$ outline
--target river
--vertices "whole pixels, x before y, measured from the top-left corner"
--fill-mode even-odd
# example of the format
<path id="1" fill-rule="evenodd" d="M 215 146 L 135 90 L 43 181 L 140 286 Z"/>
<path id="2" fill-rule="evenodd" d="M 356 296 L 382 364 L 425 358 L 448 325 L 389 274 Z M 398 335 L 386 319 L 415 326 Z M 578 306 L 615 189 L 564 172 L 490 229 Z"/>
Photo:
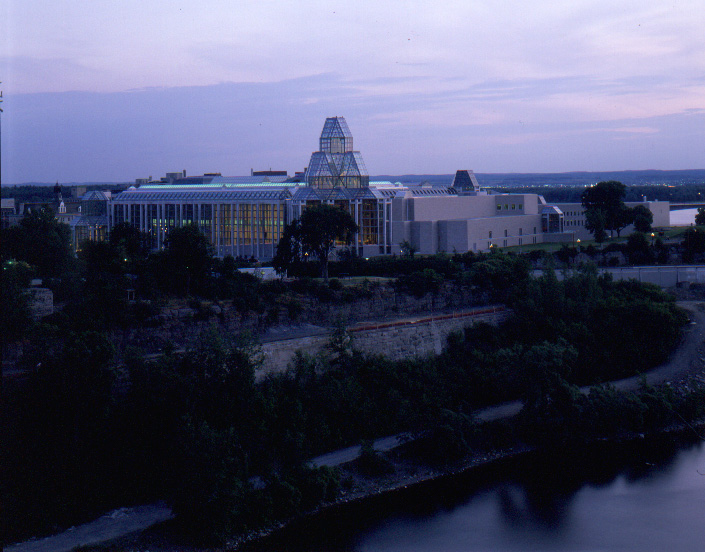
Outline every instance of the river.
<path id="1" fill-rule="evenodd" d="M 246 548 L 250 552 L 353 552 L 558 551 L 692 551 L 705 549 L 705 443 L 677 443 L 667 438 L 619 445 L 602 444 L 568 454 L 563 451 L 530 455 L 500 462 L 479 469 L 359 503 L 338 508 L 294 524 L 283 531 Z"/>

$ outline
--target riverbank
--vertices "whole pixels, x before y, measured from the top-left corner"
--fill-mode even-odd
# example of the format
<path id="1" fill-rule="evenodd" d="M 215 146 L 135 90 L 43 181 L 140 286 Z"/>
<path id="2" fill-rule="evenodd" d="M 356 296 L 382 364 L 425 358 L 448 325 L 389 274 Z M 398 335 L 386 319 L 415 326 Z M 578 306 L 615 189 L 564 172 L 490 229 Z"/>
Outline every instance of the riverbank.
<path id="1" fill-rule="evenodd" d="M 479 470 L 487 469 L 538 451 L 538 448 L 524 445 L 501 450 L 477 453 L 459 462 L 444 468 L 433 468 L 391 455 L 385 455 L 394 467 L 394 473 L 380 478 L 361 477 L 352 467 L 342 470 L 343 478 L 354 477 L 354 484 L 351 490 L 342 493 L 339 499 L 331 503 L 324 504 L 315 510 L 297 518 L 241 537 L 230 542 L 218 551 L 248 549 L 258 541 L 272 536 L 292 523 L 306 525 L 307 521 L 323 513 L 335 515 L 335 511 L 373 501 L 384 496 L 404 492 L 410 489 L 451 479 Z M 675 439 L 692 440 L 696 434 L 705 442 L 705 418 L 693 424 L 685 424 L 670 427 L 652 436 L 640 434 L 623 435 L 616 439 L 610 440 L 606 439 L 583 444 L 583 446 L 637 443 L 651 438 L 669 436 Z M 109 552 L 130 552 L 145 551 L 145 546 L 135 548 L 118 548 Z M 174 552 L 175 548 L 162 548 L 158 552 Z M 206 552 L 200 549 L 192 552 Z M 149 550 L 156 550 L 151 546 Z"/>
<path id="2" fill-rule="evenodd" d="M 385 458 L 394 464 L 394 472 L 379 478 L 361 476 L 353 463 L 347 464 L 342 471 L 342 478 L 353 477 L 353 485 L 343 492 L 336 501 L 324 504 L 302 516 L 245 535 L 231 541 L 224 547 L 213 548 L 201 547 L 183 540 L 173 521 L 150 529 L 139 535 L 133 535 L 93 548 L 83 548 L 82 552 L 192 552 L 218 552 L 257 549 L 257 543 L 268 538 L 293 523 L 304 526 L 321 514 L 334 516 L 339 512 L 351 507 L 363 508 L 367 504 L 374 506 L 376 500 L 385 499 L 393 500 L 394 495 L 461 476 L 484 470 L 490 470 L 537 451 L 534 447 L 523 446 L 474 454 L 460 462 L 441 468 L 432 468 L 410 460 L 398 449 L 385 454 Z M 641 434 L 623 435 L 617 439 L 595 441 L 584 446 L 625 445 L 655 438 L 671 437 L 675 440 L 692 441 L 695 431 L 701 440 L 705 440 L 705 418 L 693 424 L 683 424 L 670 427 L 651 436 Z"/>
<path id="3" fill-rule="evenodd" d="M 268 537 L 292 523 L 304 523 L 323 513 L 332 513 L 350 507 L 357 507 L 395 493 L 401 493 L 413 487 L 418 488 L 434 482 L 493 467 L 536 450 L 532 447 L 520 445 L 492 450 L 481 450 L 456 463 L 440 467 L 431 467 L 419 460 L 418 456 L 408 450 L 414 444 L 410 442 L 379 454 L 390 467 L 385 474 L 377 477 L 364 476 L 356 461 L 347 461 L 339 466 L 343 488 L 335 501 L 326 503 L 302 516 L 255 531 L 231 541 L 225 548 L 207 548 L 189 541 L 189 536 L 180 531 L 178 521 L 174 520 L 161 523 L 142 532 L 136 531 L 103 543 L 81 547 L 82 551 L 111 552 L 156 552 L 173 552 L 177 550 L 192 552 L 221 552 L 225 550 L 248 549 L 254 542 Z M 702 343 L 688 363 L 688 374 L 676 379 L 668 379 L 662 385 L 670 388 L 676 395 L 705 387 L 705 348 Z M 705 418 L 694 424 L 679 423 L 660 431 L 658 435 L 670 434 L 705 437 Z M 599 444 L 634 442 L 644 441 L 644 434 L 621 434 L 617 439 L 599 440 Z M 36 548 L 37 551 L 52 552 L 58 549 L 47 542 L 47 546 Z M 646 437 L 647 441 L 659 437 L 655 434 Z M 496 430 L 502 431 L 502 421 Z M 34 541 L 32 545 L 40 545 L 40 541 Z M 61 550 L 71 550 L 73 546 Z"/>
<path id="4" fill-rule="evenodd" d="M 442 467 L 431 467 L 414 459 L 402 446 L 383 454 L 384 458 L 393 468 L 388 474 L 378 477 L 363 476 L 354 461 L 341 466 L 341 478 L 345 483 L 345 487 L 335 501 L 323 504 L 304 515 L 255 531 L 232 540 L 223 547 L 208 548 L 189 542 L 187 537 L 180 533 L 177 522 L 169 521 L 151 528 L 140 534 L 133 534 L 98 546 L 82 548 L 82 552 L 173 552 L 177 550 L 187 552 L 220 552 L 236 550 L 248 550 L 258 542 L 271 536 L 293 523 L 305 525 L 308 521 L 324 513 L 328 515 L 352 507 L 361 507 L 368 503 L 416 488 L 495 467 L 538 451 L 538 448 L 524 445 L 489 451 L 481 451 L 467 457 L 461 461 Z M 696 422 L 673 425 L 651 435 L 637 434 L 625 434 L 613 439 L 602 439 L 583 445 L 589 446 L 623 445 L 667 437 L 676 440 L 691 441 L 696 437 L 705 442 L 705 418 Z M 705 369 L 681 381 L 668 384 L 678 392 L 689 390 L 696 385 L 705 385 Z"/>

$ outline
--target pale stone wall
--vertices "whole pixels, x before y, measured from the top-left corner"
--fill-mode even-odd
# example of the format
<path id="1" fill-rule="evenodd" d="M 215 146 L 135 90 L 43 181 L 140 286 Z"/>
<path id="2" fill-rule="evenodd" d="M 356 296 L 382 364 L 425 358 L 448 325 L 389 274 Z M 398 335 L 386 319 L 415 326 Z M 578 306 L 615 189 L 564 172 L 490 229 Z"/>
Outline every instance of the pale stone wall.
<path id="1" fill-rule="evenodd" d="M 491 217 L 496 214 L 496 203 L 495 196 L 423 196 L 406 199 L 409 204 L 409 220 L 416 221 L 430 221 Z"/>
<path id="2" fill-rule="evenodd" d="M 486 307 L 460 313 L 433 316 L 386 323 L 359 325 L 347 329 L 351 339 L 352 347 L 365 353 L 381 355 L 396 360 L 440 354 L 450 333 L 481 322 L 495 325 L 506 319 L 510 311 L 504 307 Z M 330 334 L 267 342 L 262 345 L 263 363 L 257 377 L 285 370 L 298 350 L 314 355 L 326 348 L 331 338 Z"/>
<path id="3" fill-rule="evenodd" d="M 539 203 L 537 194 L 499 194 L 491 196 L 495 199 L 495 215 L 500 216 L 509 216 L 521 214 L 533 215 L 538 214 L 538 205 Z"/>
<path id="4" fill-rule="evenodd" d="M 670 226 L 670 201 L 648 201 L 643 203 L 649 208 L 653 215 L 653 220 L 652 227 L 666 227 Z M 638 205 L 638 203 L 628 203 L 629 206 L 633 206 Z"/>

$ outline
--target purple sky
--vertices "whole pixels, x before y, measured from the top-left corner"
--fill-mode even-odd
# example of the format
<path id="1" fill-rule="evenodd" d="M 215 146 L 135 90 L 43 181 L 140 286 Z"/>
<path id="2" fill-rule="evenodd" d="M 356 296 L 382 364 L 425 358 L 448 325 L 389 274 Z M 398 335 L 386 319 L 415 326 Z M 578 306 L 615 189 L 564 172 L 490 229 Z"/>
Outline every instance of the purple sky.
<path id="1" fill-rule="evenodd" d="M 2 181 L 7 184 L 34 181 L 126 181 L 185 169 L 189 175 L 216 171 L 228 175 L 249 174 L 250 168 L 302 170 L 315 149 L 325 116 L 344 115 L 371 174 L 450 173 L 462 167 L 480 172 L 555 172 L 576 170 L 679 169 L 705 168 L 705 5 L 704 0 L 572 0 L 518 0 L 349 2 L 303 1 L 151 0 L 107 2 L 76 0 L 2 0 L 0 8 L 0 88 L 4 93 L 2 128 Z"/>

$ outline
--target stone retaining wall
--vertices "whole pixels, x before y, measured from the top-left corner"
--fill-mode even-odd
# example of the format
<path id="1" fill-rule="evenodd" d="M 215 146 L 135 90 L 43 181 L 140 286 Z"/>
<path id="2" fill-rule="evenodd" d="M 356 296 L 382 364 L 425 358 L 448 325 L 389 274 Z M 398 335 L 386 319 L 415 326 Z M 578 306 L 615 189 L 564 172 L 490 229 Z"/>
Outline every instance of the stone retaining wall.
<path id="1" fill-rule="evenodd" d="M 445 283 L 437 294 L 430 293 L 422 297 L 415 297 L 397 291 L 394 286 L 385 284 L 371 285 L 369 291 L 357 290 L 357 296 L 350 300 L 345 300 L 342 291 L 333 292 L 330 300 L 322 301 L 311 295 L 299 294 L 284 297 L 268 306 L 265 312 L 239 312 L 228 300 L 216 303 L 202 302 L 197 309 L 184 302 L 161 307 L 156 315 L 143 326 L 113 331 L 111 336 L 120 357 L 127 348 L 139 349 L 146 354 L 158 354 L 166 345 L 178 349 L 188 348 L 198 341 L 200 335 L 212 327 L 226 339 L 245 332 L 259 339 L 271 328 L 297 328 L 301 326 L 314 325 L 325 328 L 335 326 L 341 322 L 348 326 L 367 320 L 378 320 L 391 317 L 423 316 L 433 312 L 467 309 L 475 305 L 487 303 L 487 296 L 474 294 L 467 288 L 463 288 L 452 283 Z M 295 316 L 290 316 L 287 302 L 296 302 Z M 297 348 L 307 350 L 309 344 Z M 317 351 L 315 345 L 309 346 Z"/>
<path id="2" fill-rule="evenodd" d="M 421 357 L 432 354 L 440 354 L 450 333 L 481 322 L 495 325 L 505 320 L 510 312 L 506 307 L 499 306 L 474 309 L 467 311 L 378 324 L 359 325 L 346 329 L 352 340 L 352 347 L 368 354 L 379 354 L 395 360 L 407 358 Z M 264 360 L 262 367 L 258 373 L 258 377 L 285 370 L 298 350 L 312 355 L 321 352 L 330 342 L 331 334 L 323 334 L 268 342 L 262 345 Z"/>

